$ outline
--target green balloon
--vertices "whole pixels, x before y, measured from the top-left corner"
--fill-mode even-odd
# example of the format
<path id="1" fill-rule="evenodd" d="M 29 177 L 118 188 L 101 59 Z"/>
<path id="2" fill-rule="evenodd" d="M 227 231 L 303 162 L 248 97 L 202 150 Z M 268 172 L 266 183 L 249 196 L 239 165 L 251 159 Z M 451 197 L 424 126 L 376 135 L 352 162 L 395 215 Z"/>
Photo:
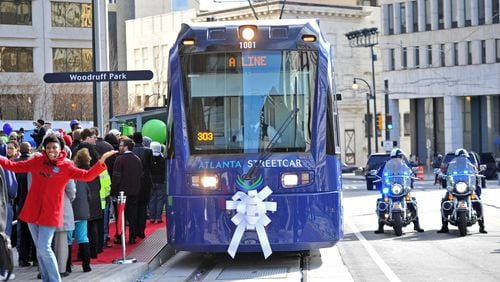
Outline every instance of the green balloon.
<path id="1" fill-rule="evenodd" d="M 149 137 L 154 141 L 164 144 L 166 140 L 166 124 L 162 121 L 157 119 L 153 119 L 148 121 L 143 125 L 142 130 L 142 135 L 145 136 Z"/>
<path id="2" fill-rule="evenodd" d="M 3 144 L 6 144 L 9 140 L 7 136 L 0 136 L 0 137 L 3 141 Z"/>

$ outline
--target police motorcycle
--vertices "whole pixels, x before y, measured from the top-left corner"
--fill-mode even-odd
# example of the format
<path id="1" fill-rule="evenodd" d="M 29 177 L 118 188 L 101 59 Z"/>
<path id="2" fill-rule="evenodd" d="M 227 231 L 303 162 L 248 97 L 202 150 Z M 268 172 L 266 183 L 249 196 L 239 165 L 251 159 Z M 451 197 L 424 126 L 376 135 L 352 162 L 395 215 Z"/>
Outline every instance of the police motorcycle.
<path id="1" fill-rule="evenodd" d="M 448 229 L 447 224 L 449 223 L 458 227 L 460 236 L 465 236 L 467 233 L 467 227 L 471 226 L 478 222 L 480 226 L 480 232 L 485 234 L 482 210 L 482 203 L 476 192 L 477 178 L 481 177 L 474 166 L 466 156 L 457 156 L 449 163 L 445 175 L 441 174 L 441 179 L 446 182 L 446 186 L 447 192 L 441 206 L 441 211 L 443 226 L 439 233 L 447 233 Z"/>
<path id="2" fill-rule="evenodd" d="M 381 172 L 377 175 L 379 179 L 373 182 L 382 182 L 381 197 L 377 201 L 377 205 L 376 212 L 378 216 L 378 230 L 374 233 L 383 233 L 383 227 L 386 225 L 393 227 L 396 236 L 402 236 L 402 228 L 408 225 L 412 222 L 414 223 L 414 229 L 419 232 L 423 232 L 419 225 L 417 210 L 417 202 L 410 194 L 412 187 L 412 181 L 416 179 L 412 170 L 403 159 L 397 158 L 392 158 L 386 162 Z"/>

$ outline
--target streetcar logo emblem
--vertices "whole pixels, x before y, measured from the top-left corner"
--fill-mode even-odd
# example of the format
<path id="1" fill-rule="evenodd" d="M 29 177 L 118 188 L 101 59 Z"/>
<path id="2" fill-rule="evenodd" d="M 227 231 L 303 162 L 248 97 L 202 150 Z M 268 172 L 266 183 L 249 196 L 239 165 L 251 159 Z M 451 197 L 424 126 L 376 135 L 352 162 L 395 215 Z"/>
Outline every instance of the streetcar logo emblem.
<path id="1" fill-rule="evenodd" d="M 261 176 L 259 176 L 256 180 L 251 183 L 250 184 L 249 180 L 245 180 L 240 176 L 238 175 L 236 182 L 237 185 L 241 188 L 248 191 L 251 190 L 253 190 L 257 188 L 263 184 L 263 177 Z"/>

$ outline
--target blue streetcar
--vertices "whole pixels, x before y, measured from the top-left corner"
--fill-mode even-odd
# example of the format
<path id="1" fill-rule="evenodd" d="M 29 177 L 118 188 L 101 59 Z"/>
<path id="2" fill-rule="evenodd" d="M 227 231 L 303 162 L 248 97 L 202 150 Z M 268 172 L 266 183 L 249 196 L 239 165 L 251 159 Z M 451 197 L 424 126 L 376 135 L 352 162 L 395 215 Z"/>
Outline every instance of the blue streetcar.
<path id="1" fill-rule="evenodd" d="M 169 87 L 167 167 L 168 180 L 167 233 L 169 243 L 178 250 L 201 252 L 229 252 L 233 258 L 236 252 L 264 252 L 265 258 L 273 251 L 300 251 L 333 246 L 343 236 L 341 178 L 337 105 L 333 82 L 332 52 L 329 43 L 323 38 L 317 20 L 280 20 L 274 21 L 212 22 L 183 25 L 176 42 L 170 50 L 169 73 Z"/>

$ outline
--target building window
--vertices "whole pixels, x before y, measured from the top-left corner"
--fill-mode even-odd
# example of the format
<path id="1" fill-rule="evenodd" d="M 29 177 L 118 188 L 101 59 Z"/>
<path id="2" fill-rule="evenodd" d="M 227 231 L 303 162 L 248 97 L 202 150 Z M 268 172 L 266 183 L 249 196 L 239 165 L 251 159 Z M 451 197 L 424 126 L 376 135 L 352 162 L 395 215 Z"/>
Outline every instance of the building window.
<path id="1" fill-rule="evenodd" d="M 53 72 L 88 72 L 93 70 L 93 62 L 92 49 L 74 48 L 53 48 Z"/>
<path id="2" fill-rule="evenodd" d="M 485 0 L 478 0 L 478 21 L 479 25 L 484 25 L 485 21 Z"/>
<path id="3" fill-rule="evenodd" d="M 395 52 L 394 48 L 390 48 L 392 49 L 389 49 L 389 70 L 395 70 Z"/>
<path id="4" fill-rule="evenodd" d="M 438 29 L 443 29 L 444 27 L 444 9 L 445 1 L 443 0 L 438 0 Z"/>
<path id="5" fill-rule="evenodd" d="M 0 72 L 33 72 L 33 48 L 17 47 L 4 47 L 0 46 Z"/>
<path id="6" fill-rule="evenodd" d="M 454 56 L 454 60 L 453 64 L 456 66 L 460 65 L 459 64 L 459 50 L 458 46 L 459 47 L 458 43 L 453 43 Z"/>
<path id="7" fill-rule="evenodd" d="M 404 113 L 403 116 L 403 132 L 404 136 L 410 136 L 411 129 L 410 124 L 410 114 L 408 113 Z"/>
<path id="8" fill-rule="evenodd" d="M 494 23 L 498 23 L 500 22 L 499 19 L 500 17 L 499 12 L 499 5 L 500 7 L 499 1 L 492 1 L 492 16 L 493 14 L 492 22 Z"/>
<path id="9" fill-rule="evenodd" d="M 445 56 L 445 44 L 440 44 L 440 47 L 439 52 L 441 63 L 440 61 L 440 66 L 444 67 L 445 65 L 446 67 Z"/>
<path id="10" fill-rule="evenodd" d="M 388 7 L 388 16 L 387 14 L 389 29 L 389 34 L 394 34 L 394 19 L 393 14 L 394 16 L 393 4 L 389 4 Z"/>
<path id="11" fill-rule="evenodd" d="M 452 27 L 457 27 L 458 25 L 458 1 L 460 0 L 451 0 L 451 11 Z"/>
<path id="12" fill-rule="evenodd" d="M 34 108 L 31 103 L 34 99 L 33 95 L 29 94 L 9 94 L 9 87 L 5 87 L 2 92 L 2 95 L 0 95 L 0 105 L 2 105 L 0 108 L 0 120 L 32 120 L 34 113 L 33 114 Z M 15 130 L 20 129 L 18 128 L 14 128 Z"/>
<path id="13" fill-rule="evenodd" d="M 420 66 L 420 57 L 419 48 L 417 45 L 414 49 L 414 51 L 415 57 L 414 55 L 415 61 L 415 68 L 419 68 Z"/>
<path id="14" fill-rule="evenodd" d="M 468 55 L 467 60 L 467 64 L 470 65 L 473 63 L 472 60 L 473 59 L 472 56 L 472 43 L 471 41 L 467 41 L 467 57 Z"/>
<path id="15" fill-rule="evenodd" d="M 400 2 L 400 20 L 401 26 L 400 24 L 401 33 L 406 33 L 406 5 L 403 1 L 401 4 Z"/>
<path id="16" fill-rule="evenodd" d="M 485 40 L 481 40 L 481 62 L 482 64 L 486 64 L 486 42 Z"/>
<path id="17" fill-rule="evenodd" d="M 499 63 L 500 61 L 500 39 L 496 39 L 495 41 L 496 45 L 496 62 Z"/>
<path id="18" fill-rule="evenodd" d="M 412 8 L 412 18 L 413 30 L 414 32 L 418 32 L 418 3 L 417 1 L 413 1 L 411 2 Z"/>
<path id="19" fill-rule="evenodd" d="M 425 10 L 425 29 L 426 31 L 430 31 L 431 29 L 431 20 L 432 16 L 431 7 L 431 0 L 424 0 Z"/>
<path id="20" fill-rule="evenodd" d="M 407 48 L 405 47 L 402 48 L 401 59 L 401 67 L 402 69 L 406 69 L 407 67 Z"/>
<path id="21" fill-rule="evenodd" d="M 88 28 L 92 27 L 92 4 L 79 3 L 61 2 L 51 2 L 51 9 L 52 13 L 51 18 L 53 27 L 83 27 Z"/>
<path id="22" fill-rule="evenodd" d="M 428 45 L 427 48 L 427 58 L 428 66 L 431 67 L 433 66 L 432 49 L 432 45 Z"/>
<path id="23" fill-rule="evenodd" d="M 471 0 L 465 0 L 464 13 L 465 11 L 465 26 L 471 26 Z"/>
<path id="24" fill-rule="evenodd" d="M 0 0 L 0 24 L 21 25 L 32 25 L 32 0 Z"/>

